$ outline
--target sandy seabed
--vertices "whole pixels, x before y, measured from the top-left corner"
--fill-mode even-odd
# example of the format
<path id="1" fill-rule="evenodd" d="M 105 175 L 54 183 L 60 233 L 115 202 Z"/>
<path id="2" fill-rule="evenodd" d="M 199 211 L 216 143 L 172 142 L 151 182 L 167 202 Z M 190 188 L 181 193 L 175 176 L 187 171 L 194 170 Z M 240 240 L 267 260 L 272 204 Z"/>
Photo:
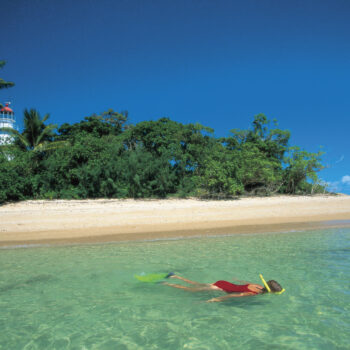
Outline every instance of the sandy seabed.
<path id="1" fill-rule="evenodd" d="M 77 200 L 27 201 L 0 206 L 0 246 L 17 246 L 29 244 L 57 244 L 95 242 L 105 242 L 170 238 L 187 236 L 271 232 L 312 229 L 334 226 L 350 226 L 350 195 L 324 196 L 287 196 L 244 198 L 233 200 L 208 201 L 195 199 L 131 200 L 100 199 L 96 200 Z"/>

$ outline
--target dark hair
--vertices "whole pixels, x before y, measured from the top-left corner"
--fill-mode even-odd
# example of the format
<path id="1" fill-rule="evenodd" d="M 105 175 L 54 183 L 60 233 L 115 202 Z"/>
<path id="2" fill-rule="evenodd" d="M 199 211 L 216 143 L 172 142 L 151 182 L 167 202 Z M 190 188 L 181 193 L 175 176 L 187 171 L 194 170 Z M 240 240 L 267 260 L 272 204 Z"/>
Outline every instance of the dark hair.
<path id="1" fill-rule="evenodd" d="M 282 287 L 277 281 L 273 280 L 269 280 L 267 283 L 272 293 L 277 292 L 283 291 L 281 290 L 283 289 Z M 267 293 L 268 292 L 265 286 L 263 289 L 263 293 Z"/>
<path id="2" fill-rule="evenodd" d="M 274 280 L 269 280 L 267 283 L 271 290 L 271 292 L 278 292 L 282 291 L 283 288 L 282 287 L 279 283 Z"/>

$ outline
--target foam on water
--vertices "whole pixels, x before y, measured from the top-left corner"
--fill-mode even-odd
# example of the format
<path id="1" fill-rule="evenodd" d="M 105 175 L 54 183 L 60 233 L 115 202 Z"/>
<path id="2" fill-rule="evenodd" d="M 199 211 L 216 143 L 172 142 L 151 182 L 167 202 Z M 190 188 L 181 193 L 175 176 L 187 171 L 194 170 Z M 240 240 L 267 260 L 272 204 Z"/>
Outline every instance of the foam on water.
<path id="1" fill-rule="evenodd" d="M 333 229 L 319 231 L 297 232 L 286 234 L 241 235 L 161 241 L 55 247 L 39 247 L 23 249 L 5 249 L 0 252 L 0 349 L 226 349 L 240 348 L 251 349 L 347 349 L 350 341 L 349 299 L 350 295 L 350 229 Z M 191 293 L 158 284 L 142 283 L 133 278 L 133 274 L 164 272 L 174 271 L 188 278 L 202 282 L 214 282 L 220 279 L 232 280 L 233 277 L 259 283 L 258 273 L 263 273 L 266 279 L 277 279 L 287 291 L 279 296 L 267 295 L 236 299 L 223 303 L 204 303 L 208 299 L 221 294 L 217 292 Z"/>

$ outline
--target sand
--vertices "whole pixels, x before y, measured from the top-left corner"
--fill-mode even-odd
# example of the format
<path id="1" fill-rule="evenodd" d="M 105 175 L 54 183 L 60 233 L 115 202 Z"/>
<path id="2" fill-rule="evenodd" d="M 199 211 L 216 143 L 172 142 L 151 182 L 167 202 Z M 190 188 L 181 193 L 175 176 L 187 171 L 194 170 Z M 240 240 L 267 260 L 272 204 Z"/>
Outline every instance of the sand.
<path id="1" fill-rule="evenodd" d="M 141 240 L 203 235 L 289 231 L 334 226 L 350 226 L 350 195 L 324 196 L 283 196 L 256 198 L 243 198 L 235 200 L 208 201 L 193 199 L 141 200 L 77 200 L 27 201 L 0 206 L 0 246 L 18 246 L 30 244 L 64 244 L 69 243 Z"/>

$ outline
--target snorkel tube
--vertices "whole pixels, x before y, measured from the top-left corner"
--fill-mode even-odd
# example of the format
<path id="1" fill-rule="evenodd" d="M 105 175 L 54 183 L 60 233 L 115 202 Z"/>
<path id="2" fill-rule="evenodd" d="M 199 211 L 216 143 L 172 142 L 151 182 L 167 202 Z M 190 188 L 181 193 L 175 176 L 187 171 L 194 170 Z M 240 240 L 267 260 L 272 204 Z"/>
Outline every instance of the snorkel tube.
<path id="1" fill-rule="evenodd" d="M 270 288 L 265 280 L 262 275 L 263 274 L 259 274 L 259 276 L 265 287 L 269 294 L 270 293 L 271 293 L 279 295 L 283 293 L 284 291 L 285 293 L 285 289 L 280 290 L 282 291 L 276 292 L 272 292 Z"/>

